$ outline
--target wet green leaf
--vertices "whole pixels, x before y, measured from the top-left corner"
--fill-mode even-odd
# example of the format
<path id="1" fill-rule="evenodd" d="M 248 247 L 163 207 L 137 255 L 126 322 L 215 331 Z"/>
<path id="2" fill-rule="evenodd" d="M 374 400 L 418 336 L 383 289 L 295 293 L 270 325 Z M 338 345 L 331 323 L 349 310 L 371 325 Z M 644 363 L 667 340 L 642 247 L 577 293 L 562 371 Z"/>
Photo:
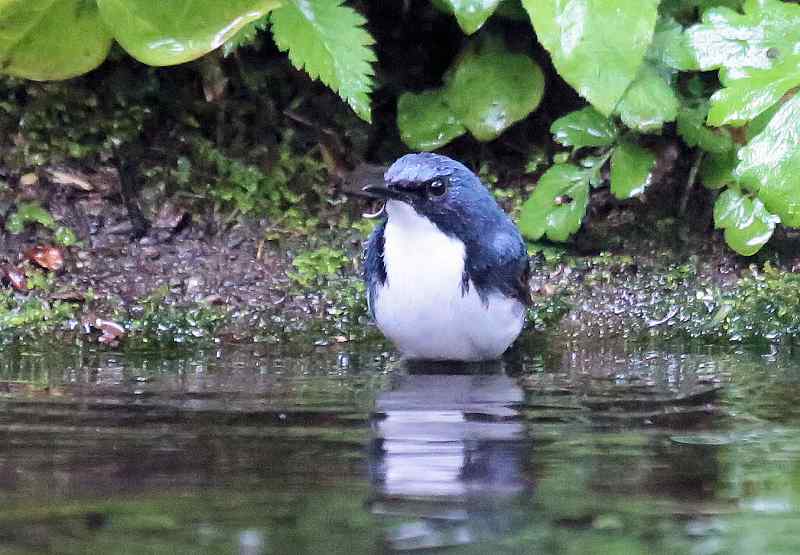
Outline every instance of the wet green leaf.
<path id="1" fill-rule="evenodd" d="M 698 147 L 708 152 L 722 154 L 733 149 L 733 140 L 726 129 L 711 129 L 705 125 L 709 107 L 706 101 L 693 106 L 683 106 L 677 116 L 677 131 L 687 145 L 691 147 Z"/>
<path id="2" fill-rule="evenodd" d="M 589 171 L 570 164 L 556 164 L 543 174 L 532 194 L 522 206 L 519 223 L 520 230 L 526 238 L 536 241 L 546 235 L 550 240 L 563 242 L 579 229 L 587 208 L 589 192 Z"/>
<path id="3" fill-rule="evenodd" d="M 736 252 L 745 256 L 750 256 L 756 253 L 770 238 L 774 230 L 776 223 L 780 222 L 780 218 L 768 212 L 764 205 L 758 198 L 752 199 L 735 189 L 727 189 L 718 197 L 714 207 L 714 216 L 715 226 L 719 229 L 724 229 L 725 242 Z"/>
<path id="4" fill-rule="evenodd" d="M 733 172 L 738 162 L 737 151 L 734 147 L 729 150 L 721 154 L 711 153 L 706 153 L 701 164 L 699 174 L 700 180 L 706 188 L 714 190 L 729 184 L 736 182 Z"/>
<path id="5" fill-rule="evenodd" d="M 103 20 L 115 38 L 127 52 L 140 61 L 149 65 L 160 66 L 172 65 L 191 61 L 219 47 L 248 23 L 261 17 L 280 4 L 280 0 L 229 0 L 222 2 L 211 0 L 96 0 Z"/>
<path id="6" fill-rule="evenodd" d="M 769 211 L 778 215 L 784 224 L 793 227 L 800 227 L 800 148 L 798 148 L 798 136 L 800 136 L 800 96 L 795 95 L 778 110 L 763 130 L 745 146 L 739 150 L 739 163 L 734 173 L 744 187 L 756 192 Z"/>
<path id="7" fill-rule="evenodd" d="M 679 107 L 679 102 L 672 86 L 664 75 L 659 72 L 656 67 L 648 62 L 643 63 L 635 80 L 629 87 L 618 106 L 617 111 L 625 125 L 640 132 L 647 133 L 658 132 L 664 123 L 674 121 Z"/>
<path id="8" fill-rule="evenodd" d="M 670 17 L 665 17 L 658 20 L 651 45 L 645 57 L 656 63 L 675 70 L 684 71 L 697 69 L 697 64 L 687 36 L 682 25 Z"/>
<path id="9" fill-rule="evenodd" d="M 450 10 L 455 16 L 460 27 L 467 34 L 472 34 L 482 27 L 488 18 L 492 15 L 499 4 L 501 0 L 443 0 Z"/>
<path id="10" fill-rule="evenodd" d="M 616 140 L 617 130 L 612 121 L 590 106 L 578 110 L 570 113 L 556 120 L 550 127 L 550 131 L 554 136 L 555 140 L 565 146 L 573 146 L 577 148 L 588 147 L 608 146 Z"/>
<path id="11" fill-rule="evenodd" d="M 541 69 L 529 56 L 510 52 L 499 37 L 487 35 L 484 39 L 470 44 L 447 79 L 446 101 L 456 116 L 478 140 L 485 141 L 494 139 L 510 126 L 524 118 L 538 106 L 544 93 L 544 76 Z"/>
<path id="12" fill-rule="evenodd" d="M 709 125 L 742 125 L 775 104 L 786 92 L 800 83 L 800 51 L 795 46 L 800 40 L 800 6 L 777 0 L 750 0 L 744 4 L 744 14 L 722 7 L 711 8 L 705 12 L 701 23 L 687 30 L 689 41 L 701 70 L 720 69 L 720 79 L 724 87 L 712 96 L 708 121 Z"/>
<path id="13" fill-rule="evenodd" d="M 6 221 L 6 229 L 9 233 L 16 234 L 21 233 L 29 223 L 37 223 L 47 228 L 53 229 L 56 224 L 53 216 L 37 202 L 22 202 L 18 204 L 16 211 L 9 216 Z"/>
<path id="14" fill-rule="evenodd" d="M 56 244 L 61 246 L 68 247 L 74 245 L 78 242 L 77 236 L 73 230 L 68 227 L 60 226 L 55 229 L 54 234 L 54 240 Z"/>
<path id="15" fill-rule="evenodd" d="M 250 22 L 239 30 L 236 34 L 223 45 L 223 56 L 227 57 L 234 52 L 243 47 L 254 44 L 260 33 L 266 31 L 269 25 L 269 13 Z"/>
<path id="16" fill-rule="evenodd" d="M 530 16 L 540 43 L 548 50 L 559 74 L 604 115 L 610 115 L 637 75 L 639 68 L 652 39 L 657 16 L 658 0 L 523 0 L 523 4 Z"/>
<path id="17" fill-rule="evenodd" d="M 655 166 L 656 158 L 652 151 L 637 145 L 631 142 L 625 141 L 614 150 L 611 161 L 611 191 L 614 196 L 620 199 L 629 199 L 641 194 L 650 184 L 652 180 L 652 172 Z"/>
<path id="18" fill-rule="evenodd" d="M 52 80 L 65 79 L 85 73 L 100 65 L 106 57 L 112 43 L 112 35 L 102 23 L 95 3 L 82 0 L 0 0 L 0 67 L 3 73 L 34 80 Z"/>
<path id="19" fill-rule="evenodd" d="M 290 60 L 296 68 L 305 70 L 312 79 L 319 79 L 342 97 L 363 120 L 370 122 L 371 112 L 369 95 L 373 87 L 373 70 L 370 63 L 377 60 L 371 46 L 375 41 L 363 26 L 367 22 L 358 12 L 343 4 L 343 0 L 287 0 L 282 6 L 271 14 L 273 36 L 280 51 L 288 51 Z"/>
<path id="20" fill-rule="evenodd" d="M 782 106 L 782 103 L 777 103 L 763 112 L 747 124 L 746 131 L 746 142 L 750 141 L 764 130 L 772 118 Z"/>
<path id="21" fill-rule="evenodd" d="M 437 89 L 416 94 L 412 93 L 403 93 L 398 100 L 397 113 L 397 124 L 404 142 L 414 150 L 429 151 L 440 147 L 466 132 L 465 128 L 445 102 L 445 89 Z"/>

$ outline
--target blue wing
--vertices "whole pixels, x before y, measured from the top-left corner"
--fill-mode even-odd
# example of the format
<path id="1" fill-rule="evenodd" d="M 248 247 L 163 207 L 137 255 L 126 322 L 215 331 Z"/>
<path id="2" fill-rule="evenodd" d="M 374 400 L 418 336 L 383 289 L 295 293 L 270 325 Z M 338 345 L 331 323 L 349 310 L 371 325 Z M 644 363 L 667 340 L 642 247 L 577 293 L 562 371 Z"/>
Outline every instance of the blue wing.
<path id="1" fill-rule="evenodd" d="M 367 289 L 367 299 L 370 316 L 374 318 L 374 296 L 377 290 L 377 287 L 384 284 L 387 278 L 383 256 L 384 252 L 384 236 L 386 221 L 382 220 L 375 228 L 366 242 L 363 258 L 364 262 L 363 278 Z"/>

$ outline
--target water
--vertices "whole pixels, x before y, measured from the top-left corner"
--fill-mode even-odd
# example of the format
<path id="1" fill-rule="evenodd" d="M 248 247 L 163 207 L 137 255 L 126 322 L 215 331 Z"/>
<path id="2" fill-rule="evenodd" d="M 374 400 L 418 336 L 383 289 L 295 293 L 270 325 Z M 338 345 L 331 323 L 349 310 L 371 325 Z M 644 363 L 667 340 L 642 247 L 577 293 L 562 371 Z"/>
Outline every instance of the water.
<path id="1" fill-rule="evenodd" d="M 83 348 L 59 349 L 11 346 L 0 357 L 0 554 L 125 554 L 422 553 L 771 553 L 800 553 L 800 355 L 789 349 L 759 351 L 688 344 L 563 343 L 534 340 L 498 366 L 401 365 L 387 357 L 382 344 L 295 351 L 262 346 L 227 346 L 190 353 L 108 353 Z"/>

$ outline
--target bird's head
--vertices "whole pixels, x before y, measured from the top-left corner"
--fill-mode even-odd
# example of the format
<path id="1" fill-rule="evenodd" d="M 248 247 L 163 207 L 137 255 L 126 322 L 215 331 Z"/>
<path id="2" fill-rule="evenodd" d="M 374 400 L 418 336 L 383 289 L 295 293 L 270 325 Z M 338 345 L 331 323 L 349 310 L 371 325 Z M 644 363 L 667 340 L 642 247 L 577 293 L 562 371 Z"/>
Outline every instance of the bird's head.
<path id="1" fill-rule="evenodd" d="M 443 232 L 461 237 L 473 234 L 490 225 L 504 223 L 507 218 L 478 177 L 462 164 L 445 156 L 429 153 L 407 154 L 399 159 L 384 173 L 384 184 L 380 186 L 367 186 L 363 190 L 372 196 L 386 199 L 386 213 L 391 218 L 396 215 L 400 219 L 411 213 L 425 217 L 438 226 Z"/>

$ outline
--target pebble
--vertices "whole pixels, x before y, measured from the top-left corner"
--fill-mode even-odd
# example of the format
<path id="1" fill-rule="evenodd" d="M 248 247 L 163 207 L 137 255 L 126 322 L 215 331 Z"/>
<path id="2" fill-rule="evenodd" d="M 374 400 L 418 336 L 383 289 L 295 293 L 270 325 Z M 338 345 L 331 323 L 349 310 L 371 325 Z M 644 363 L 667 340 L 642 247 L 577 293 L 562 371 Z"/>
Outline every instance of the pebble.
<path id="1" fill-rule="evenodd" d="M 160 255 L 160 250 L 153 246 L 146 246 L 141 251 L 143 256 L 148 259 L 157 259 Z"/>

